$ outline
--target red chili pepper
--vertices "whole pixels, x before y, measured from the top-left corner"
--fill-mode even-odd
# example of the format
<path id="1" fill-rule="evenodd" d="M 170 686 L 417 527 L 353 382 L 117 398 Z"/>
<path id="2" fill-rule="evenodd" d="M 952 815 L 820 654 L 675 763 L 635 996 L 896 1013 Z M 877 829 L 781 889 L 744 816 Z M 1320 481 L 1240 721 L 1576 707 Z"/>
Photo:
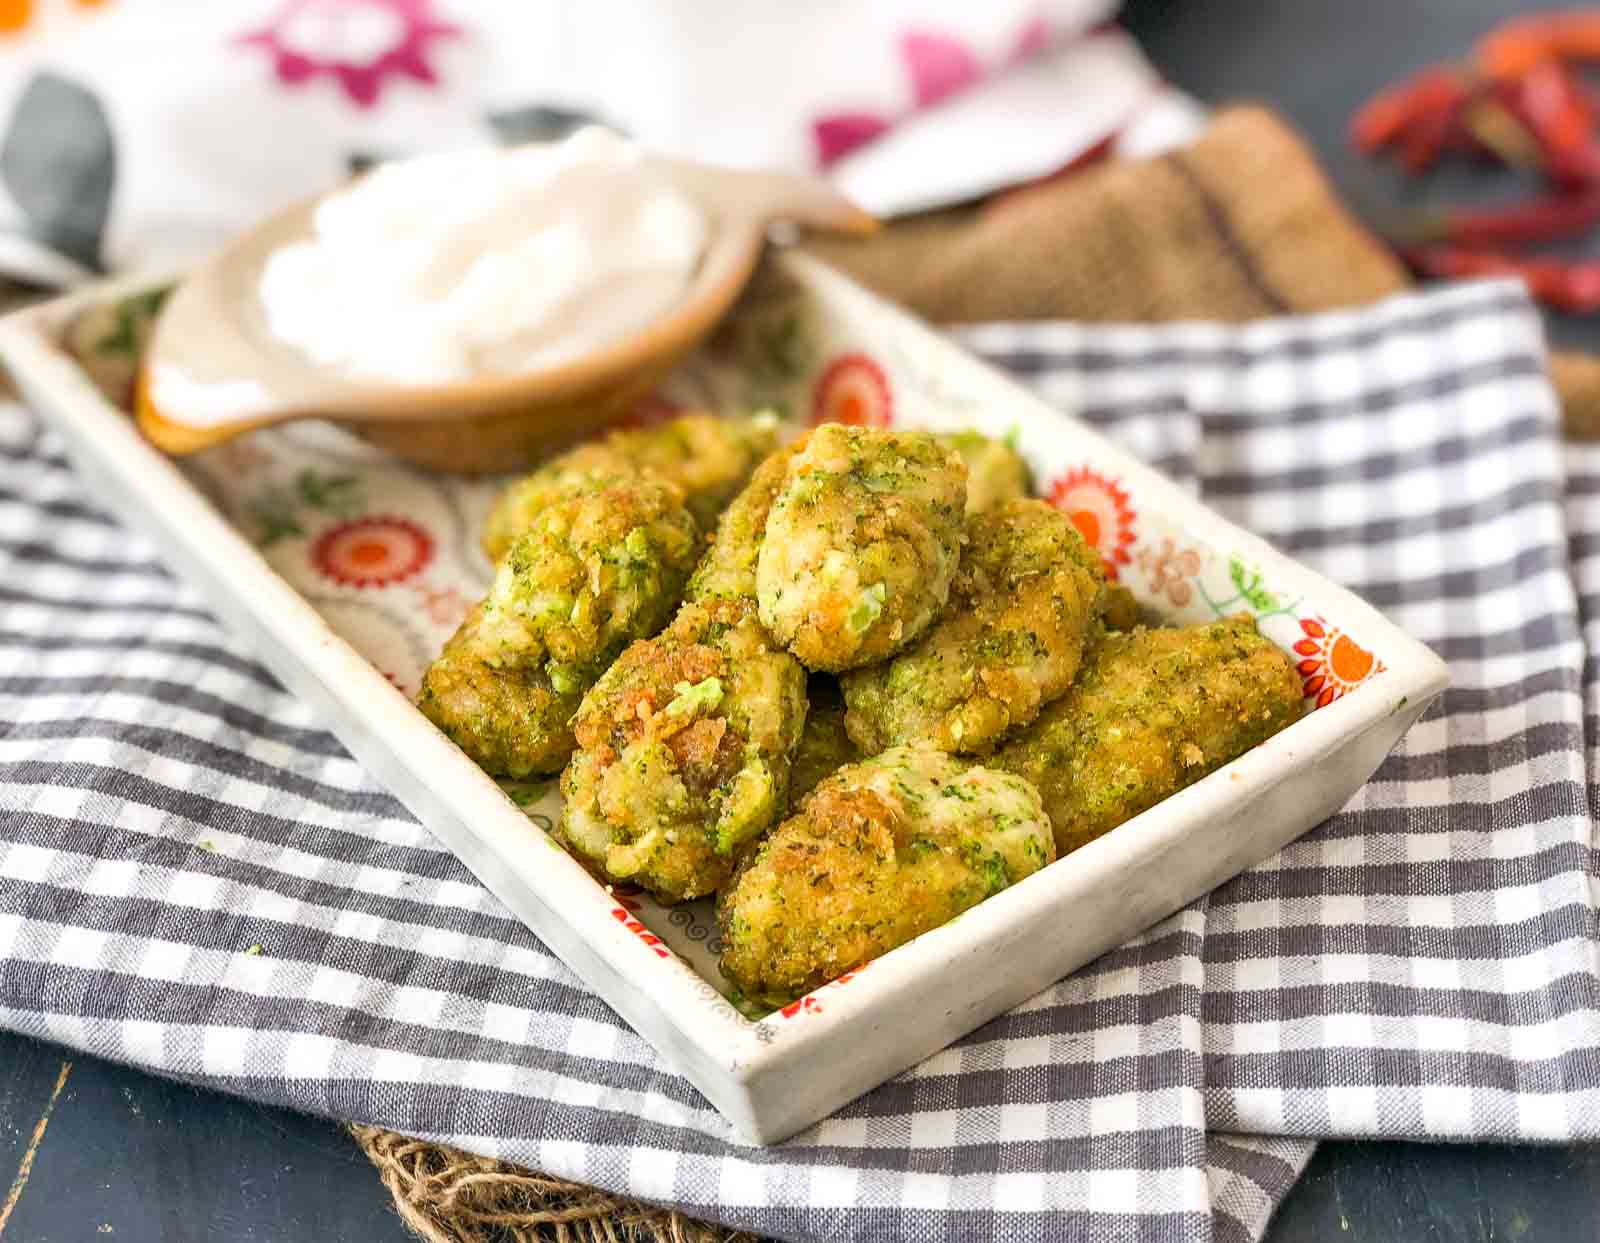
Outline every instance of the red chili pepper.
<path id="1" fill-rule="evenodd" d="M 1591 187 L 1579 191 L 1539 197 L 1505 207 L 1451 210 L 1442 214 L 1428 233 L 1436 239 L 1464 247 L 1501 246 L 1543 242 L 1577 236 L 1600 224 L 1600 187 Z"/>
<path id="2" fill-rule="evenodd" d="M 1583 186 L 1600 181 L 1600 148 L 1591 138 L 1596 118 L 1594 100 L 1568 75 L 1565 103 L 1553 93 L 1551 80 L 1544 76 L 1544 88 L 1526 92 L 1522 82 L 1497 82 L 1471 99 L 1462 112 L 1461 128 L 1508 167 L 1537 170 L 1563 186 Z"/>
<path id="3" fill-rule="evenodd" d="M 1537 14 L 1513 20 L 1497 28 L 1481 41 L 1477 50 L 1477 61 L 1490 76 L 1502 79 L 1517 79 L 1542 62 L 1553 60 L 1600 60 L 1600 13 L 1591 11 Z"/>
<path id="4" fill-rule="evenodd" d="M 1547 258 L 1522 258 L 1493 251 L 1474 250 L 1451 246 L 1433 246 L 1409 249 L 1402 254 L 1409 265 L 1421 274 L 1442 279 L 1456 279 L 1495 276 L 1514 276 L 1523 279 L 1534 298 L 1545 304 L 1570 313 L 1583 314 L 1600 310 L 1600 260 L 1585 260 L 1569 263 Z"/>
<path id="5" fill-rule="evenodd" d="M 1518 95 L 1531 127 L 1547 148 L 1564 151 L 1580 147 L 1588 142 L 1593 132 L 1595 119 L 1590 99 L 1579 87 L 1572 73 L 1560 64 L 1547 61 L 1534 65 L 1518 83 Z"/>
<path id="6" fill-rule="evenodd" d="M 1350 140 L 1359 149 L 1370 154 L 1400 140 L 1406 130 L 1419 120 L 1456 107 L 1465 92 L 1457 75 L 1439 68 L 1429 68 L 1418 73 L 1397 87 L 1380 93 L 1358 112 L 1351 124 Z"/>
<path id="7" fill-rule="evenodd" d="M 1462 116 L 1470 97 L 1469 93 L 1458 79 L 1448 75 L 1430 94 L 1426 104 L 1403 129 L 1401 136 L 1401 162 L 1412 175 L 1422 174 L 1436 162 L 1453 133 L 1459 129 Z"/>
<path id="8" fill-rule="evenodd" d="M 1504 98 L 1503 84 L 1496 84 L 1494 89 L 1480 94 L 1469 103 L 1462 115 L 1462 127 L 1484 148 L 1509 167 L 1516 168 L 1539 169 L 1543 167 L 1544 157 L 1540 144 L 1524 123 L 1511 111 Z"/>
<path id="9" fill-rule="evenodd" d="M 1591 148 L 1595 119 L 1593 103 L 1568 70 L 1548 61 L 1535 66 L 1524 78 L 1514 82 L 1498 82 L 1494 96 L 1538 143 L 1538 166 L 1553 179 L 1566 184 L 1582 184 L 1600 178 L 1600 160 Z"/>
<path id="10" fill-rule="evenodd" d="M 1545 170 L 1551 179 L 1562 185 L 1570 187 L 1582 187 L 1600 183 L 1600 146 L 1590 143 L 1572 150 L 1550 153 L 1550 160 Z"/>

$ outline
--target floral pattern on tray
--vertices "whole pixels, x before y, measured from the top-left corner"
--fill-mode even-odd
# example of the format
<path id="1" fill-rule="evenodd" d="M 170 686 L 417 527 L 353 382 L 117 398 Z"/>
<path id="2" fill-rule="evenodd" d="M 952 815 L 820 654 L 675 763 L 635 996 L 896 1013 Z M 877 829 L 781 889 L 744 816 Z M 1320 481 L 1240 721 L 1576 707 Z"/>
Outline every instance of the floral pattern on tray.
<path id="1" fill-rule="evenodd" d="M 1170 523 L 1125 480 L 1093 459 L 1093 443 L 1009 418 L 982 394 L 891 340 L 869 344 L 769 264 L 716 335 L 624 421 L 653 423 L 686 409 L 775 410 L 797 427 L 829 420 L 865 425 L 977 430 L 1014 439 L 1034 470 L 1040 494 L 1063 510 L 1101 556 L 1109 576 L 1129 588 L 1142 605 L 1177 623 L 1196 623 L 1245 612 L 1295 659 L 1309 710 L 1325 707 L 1385 669 L 1381 656 L 1323 619 L 1309 602 L 1289 595 L 1231 549 L 1209 547 Z M 477 543 L 482 521 L 505 479 L 444 476 L 410 466 L 331 425 L 308 422 L 264 430 L 181 461 L 198 486 L 335 630 L 405 693 L 416 693 L 424 669 L 488 585 L 492 568 Z M 681 958 L 706 981 L 705 1004 L 725 1007 L 732 992 L 715 965 L 721 946 L 710 900 L 666 908 L 642 892 L 616 893 L 613 915 L 662 958 Z M 156 302 L 147 293 L 141 305 L 92 308 L 67 342 L 112 399 L 127 405 L 130 340 L 142 341 Z M 561 813 L 556 781 L 504 783 L 508 794 L 535 824 L 548 831 Z M 759 1030 L 824 1011 L 830 991 L 846 985 L 859 969 L 764 1019 Z"/>

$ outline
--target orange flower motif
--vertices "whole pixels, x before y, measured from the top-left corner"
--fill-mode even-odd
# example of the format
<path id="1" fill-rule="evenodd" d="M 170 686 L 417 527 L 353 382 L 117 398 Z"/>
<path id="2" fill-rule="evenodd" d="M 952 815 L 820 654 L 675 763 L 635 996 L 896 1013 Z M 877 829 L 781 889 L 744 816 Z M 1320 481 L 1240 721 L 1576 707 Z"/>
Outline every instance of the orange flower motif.
<path id="1" fill-rule="evenodd" d="M 1293 651 L 1301 658 L 1296 668 L 1303 681 L 1303 697 L 1314 699 L 1317 708 L 1325 707 L 1385 668 L 1382 662 L 1343 632 L 1328 625 L 1319 618 L 1300 619 L 1300 626 L 1305 637 L 1294 644 Z"/>
<path id="2" fill-rule="evenodd" d="M 35 0 L 0 0 L 0 33 L 10 33 L 20 31 L 28 25 L 35 15 Z M 75 0 L 76 7 L 88 9 L 101 7 L 106 0 Z"/>
<path id="3" fill-rule="evenodd" d="M 886 375 L 881 366 L 865 354 L 857 352 L 839 356 L 826 369 L 815 386 L 811 424 L 838 423 L 856 426 L 889 427 L 892 421 L 893 401 Z"/>
<path id="4" fill-rule="evenodd" d="M 1136 513 L 1131 506 L 1127 492 L 1111 480 L 1089 467 L 1079 467 L 1064 474 L 1052 484 L 1049 497 L 1051 503 L 1067 514 L 1085 541 L 1100 553 L 1109 579 L 1118 579 L 1120 566 L 1131 562 L 1131 546 L 1135 540 Z"/>
<path id="5" fill-rule="evenodd" d="M 414 523 L 402 518 L 384 516 L 361 518 L 338 524 L 323 533 L 311 550 L 311 562 L 326 577 L 342 585 L 360 587 L 385 586 L 404 581 L 422 570 L 432 560 L 434 543 L 430 535 Z"/>

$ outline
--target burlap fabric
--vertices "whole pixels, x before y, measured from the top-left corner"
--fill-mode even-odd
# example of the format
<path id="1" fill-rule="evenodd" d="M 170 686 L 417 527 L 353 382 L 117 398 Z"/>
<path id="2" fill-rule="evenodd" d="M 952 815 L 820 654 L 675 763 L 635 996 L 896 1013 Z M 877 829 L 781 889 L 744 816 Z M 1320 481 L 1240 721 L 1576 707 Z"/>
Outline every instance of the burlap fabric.
<path id="1" fill-rule="evenodd" d="M 1237 321 L 1365 304 L 1405 288 L 1410 279 L 1393 257 L 1338 201 L 1302 141 L 1274 114 L 1257 106 L 1228 109 L 1191 147 L 1149 162 L 1112 164 L 1000 197 L 980 207 L 944 212 L 897 224 L 867 242 L 817 241 L 807 244 L 822 256 L 932 321 L 949 323 L 997 320 L 1070 319 L 1093 322 Z M 661 1210 L 495 1161 L 371 1128 L 356 1128 L 356 1139 L 378 1168 L 406 1224 L 431 1243 L 514 1243 L 543 1238 L 701 1243 L 744 1237 Z M 1600 358 L 1558 353 L 1552 367 L 1570 434 L 1600 435 Z"/>
<path id="2" fill-rule="evenodd" d="M 632 1202 L 596 1189 L 541 1175 L 495 1159 L 476 1156 L 448 1146 L 405 1137 L 376 1127 L 351 1125 L 351 1133 L 378 1170 L 404 1223 L 429 1243 L 530 1243 L 546 1239 L 577 1243 L 753 1243 L 756 1236 L 693 1220 L 673 1210 Z"/>
<path id="3" fill-rule="evenodd" d="M 1195 144 L 1154 161 L 1105 165 L 971 207 L 899 224 L 867 242 L 819 240 L 810 248 L 880 291 L 937 323 L 1060 318 L 1088 322 L 1237 321 L 1363 305 L 1404 288 L 1411 280 L 1393 256 L 1339 201 L 1303 141 L 1275 114 L 1261 107 L 1242 106 L 1223 111 Z M 1600 437 L 1600 357 L 1570 351 L 1554 353 L 1551 366 L 1570 436 Z"/>

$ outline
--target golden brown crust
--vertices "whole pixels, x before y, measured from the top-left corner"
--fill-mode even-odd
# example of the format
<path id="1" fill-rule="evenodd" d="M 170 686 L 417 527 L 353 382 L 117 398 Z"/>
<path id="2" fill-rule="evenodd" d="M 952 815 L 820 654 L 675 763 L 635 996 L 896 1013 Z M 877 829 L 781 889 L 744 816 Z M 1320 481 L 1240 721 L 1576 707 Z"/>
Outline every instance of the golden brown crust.
<path id="1" fill-rule="evenodd" d="M 1024 458 L 1006 441 L 986 436 L 973 430 L 939 434 L 940 441 L 957 451 L 967 468 L 967 489 L 966 512 L 969 516 L 987 511 L 1007 501 L 1026 498 L 1031 494 L 1031 472 Z"/>
<path id="2" fill-rule="evenodd" d="M 531 527 L 516 538 L 499 566 L 486 599 L 478 634 L 486 660 L 501 668 L 541 668 L 557 688 L 582 693 L 630 641 L 656 633 L 669 621 L 700 551 L 696 529 L 678 487 L 652 478 L 626 479 L 556 499 L 535 515 Z"/>
<path id="3" fill-rule="evenodd" d="M 756 569 L 761 619 L 773 635 L 810 669 L 835 672 L 871 664 L 905 648 L 931 624 L 946 601 L 959 558 L 965 502 L 965 467 L 958 455 L 930 434 L 826 424 L 812 432 L 804 449 L 795 455 L 769 515 Z"/>
<path id="4" fill-rule="evenodd" d="M 1058 853 L 1068 853 L 1225 764 L 1297 720 L 1303 708 L 1300 683 L 1289 657 L 1258 632 L 1253 619 L 1247 616 L 1178 629 L 1142 629 L 1107 636 L 1091 655 L 1077 684 L 988 761 L 1036 784 L 1053 825 Z"/>
<path id="5" fill-rule="evenodd" d="M 478 633 L 482 612 L 482 604 L 475 608 L 426 672 L 416 707 L 479 765 L 491 775 L 519 778 L 556 773 L 566 763 L 574 744 L 571 720 L 581 701 L 581 693 L 556 691 L 542 669 L 495 669 L 484 660 Z"/>
<path id="6" fill-rule="evenodd" d="M 564 839 L 611 880 L 640 883 L 667 902 L 687 899 L 713 892 L 732 873 L 737 849 L 766 830 L 786 804 L 791 757 L 805 716 L 804 674 L 792 657 L 773 648 L 747 600 L 687 604 L 663 635 L 631 645 L 584 699 L 574 726 L 579 746 L 562 777 Z"/>
<path id="7" fill-rule="evenodd" d="M 787 805 L 791 761 L 806 714 L 805 674 L 795 658 L 775 646 L 758 619 L 754 596 L 754 565 L 771 500 L 784 475 L 789 452 L 782 449 L 761 466 L 724 516 L 676 617 L 662 635 L 629 646 L 586 695 L 575 722 L 578 749 L 563 775 L 562 837 L 595 871 L 609 879 L 640 883 L 667 902 L 711 893 L 731 875 L 740 850 L 766 831 Z"/>
<path id="8" fill-rule="evenodd" d="M 926 749 L 900 748 L 847 767 L 821 783 L 799 809 L 746 857 L 733 881 L 719 895 L 718 914 L 724 945 L 720 968 L 749 1000 L 778 1006 L 930 930 L 1046 865 L 1054 858 L 1053 841 L 1036 792 L 1027 782 Z"/>
<path id="9" fill-rule="evenodd" d="M 791 813 L 816 786 L 843 767 L 863 757 L 849 737 L 845 725 L 845 706 L 836 680 L 826 674 L 812 674 L 807 681 L 808 710 L 798 745 L 793 758 L 788 806 Z"/>
<path id="10" fill-rule="evenodd" d="M 652 426 L 616 431 L 602 439 L 577 446 L 507 487 L 486 519 L 482 537 L 484 550 L 491 560 L 497 562 L 546 505 L 574 490 L 615 481 L 654 477 L 681 488 L 687 506 L 701 530 L 709 532 L 721 510 L 744 485 L 757 463 L 776 447 L 776 425 L 770 418 L 725 418 L 694 412 Z"/>
<path id="11" fill-rule="evenodd" d="M 1044 704 L 1064 693 L 1078 672 L 1086 646 L 1097 634 L 1105 579 L 1098 559 L 1063 513 L 1041 500 L 1010 500 L 968 520 L 965 551 L 944 615 L 917 643 L 885 664 L 844 674 L 842 684 L 848 707 L 846 725 L 855 744 L 866 754 L 913 741 L 957 753 L 982 754 L 993 748 L 1007 732 L 1030 723 Z"/>

